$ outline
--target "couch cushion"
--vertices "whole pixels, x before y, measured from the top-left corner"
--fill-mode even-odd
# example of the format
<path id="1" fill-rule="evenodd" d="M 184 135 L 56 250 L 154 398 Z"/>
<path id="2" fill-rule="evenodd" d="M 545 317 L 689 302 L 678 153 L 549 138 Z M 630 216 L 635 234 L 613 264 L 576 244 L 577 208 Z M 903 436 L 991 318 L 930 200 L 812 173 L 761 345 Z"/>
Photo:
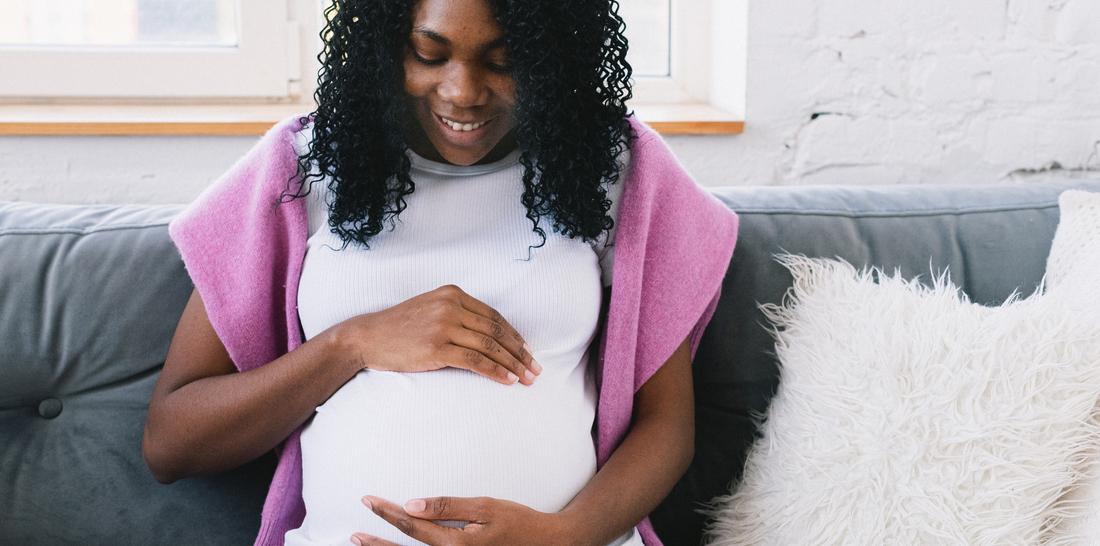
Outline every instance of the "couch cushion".
<path id="1" fill-rule="evenodd" d="M 270 454 L 240 469 L 216 477 L 187 479 L 166 487 L 155 482 L 141 458 L 141 435 L 149 396 L 192 285 L 167 232 L 167 223 L 183 207 L 130 205 L 50 205 L 0 203 L 0 388 L 0 544 L 42 543 L 181 544 L 248 544 L 254 537 L 273 462 Z M 784 187 L 725 187 L 711 190 L 741 216 L 740 237 L 723 288 L 722 299 L 703 338 L 694 363 L 697 426 L 695 459 L 686 475 L 653 514 L 654 525 L 667 545 L 698 545 L 703 523 L 696 504 L 728 491 L 731 480 L 737 479 L 754 433 L 752 413 L 764 411 L 777 382 L 772 343 L 755 303 L 778 303 L 792 278 L 770 255 L 782 249 L 812 256 L 841 256 L 856 265 L 876 264 L 914 275 L 949 266 L 954 280 L 978 303 L 999 303 L 1017 287 L 1029 292 L 1040 280 L 1058 217 L 1057 195 L 1069 186 L 1100 192 L 1100 181 L 1069 181 L 1059 184 L 975 186 Z"/>
<path id="2" fill-rule="evenodd" d="M 0 544 L 246 544 L 252 542 L 259 524 L 259 513 L 273 467 L 270 454 L 240 469 L 218 476 L 183 480 L 169 486 L 156 483 L 142 459 L 141 442 L 148 401 L 177 322 L 193 287 L 167 234 L 167 223 L 182 206 L 52 205 L 4 202 L 0 207 L 0 382 Z"/>
<path id="3" fill-rule="evenodd" d="M 976 302 L 988 305 L 1002 302 L 1015 288 L 1030 294 L 1041 279 L 1058 219 L 1058 195 L 1068 187 L 1100 191 L 1100 180 L 1071 180 L 1046 184 L 753 187 L 714 188 L 714 193 L 741 217 L 739 239 L 723 287 L 721 301 L 699 347 L 694 363 L 697 426 L 695 459 L 684 477 L 650 517 L 666 544 L 697 545 L 700 541 L 703 517 L 694 511 L 700 503 L 730 491 L 731 484 L 740 478 L 744 460 L 755 433 L 753 414 L 765 411 L 778 382 L 773 340 L 763 326 L 766 322 L 756 303 L 779 303 L 792 281 L 790 273 L 771 258 L 781 250 L 813 256 L 844 258 L 857 267 L 876 264 L 891 271 L 896 267 L 907 277 L 923 274 L 927 281 L 930 269 L 949 268 L 952 280 Z"/>

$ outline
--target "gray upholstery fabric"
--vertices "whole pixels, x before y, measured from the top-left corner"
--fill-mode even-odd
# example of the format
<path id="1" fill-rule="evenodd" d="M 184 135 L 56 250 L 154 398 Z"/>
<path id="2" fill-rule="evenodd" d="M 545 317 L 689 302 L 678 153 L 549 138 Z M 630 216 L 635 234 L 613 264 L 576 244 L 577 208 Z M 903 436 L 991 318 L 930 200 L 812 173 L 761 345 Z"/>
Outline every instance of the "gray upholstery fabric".
<path id="1" fill-rule="evenodd" d="M 219 476 L 187 479 L 167 486 L 156 483 L 142 460 L 140 445 L 148 398 L 192 285 L 167 234 L 167 222 L 183 207 L 127 205 L 71 206 L 0 202 L 0 477 L 0 544 L 248 544 L 254 536 L 273 461 L 270 454 L 240 469 Z M 978 303 L 997 304 L 1017 288 L 1029 294 L 1039 282 L 1057 221 L 1057 193 L 1071 186 L 1100 191 L 1100 180 L 1038 185 L 839 187 L 728 187 L 712 191 L 741 216 L 741 231 L 719 305 L 694 362 L 697 410 L 696 456 L 691 468 L 652 516 L 657 530 L 668 545 L 697 545 L 704 520 L 692 510 L 701 502 L 727 491 L 738 475 L 753 434 L 752 412 L 764 411 L 777 382 L 772 346 L 756 303 L 779 302 L 791 279 L 770 257 L 781 249 L 816 256 L 840 256 L 857 265 L 875 264 L 916 276 L 949 266 L 953 278 Z"/>
<path id="2" fill-rule="evenodd" d="M 23 203 L 0 203 L 0 414 L 0 545 L 79 544 L 251 544 L 259 524 L 259 513 L 274 464 L 270 455 L 225 476 L 184 480 L 167 486 L 155 482 L 141 456 L 141 439 L 148 401 L 173 333 L 192 286 L 167 232 L 167 223 L 182 207 L 36 205 Z"/>

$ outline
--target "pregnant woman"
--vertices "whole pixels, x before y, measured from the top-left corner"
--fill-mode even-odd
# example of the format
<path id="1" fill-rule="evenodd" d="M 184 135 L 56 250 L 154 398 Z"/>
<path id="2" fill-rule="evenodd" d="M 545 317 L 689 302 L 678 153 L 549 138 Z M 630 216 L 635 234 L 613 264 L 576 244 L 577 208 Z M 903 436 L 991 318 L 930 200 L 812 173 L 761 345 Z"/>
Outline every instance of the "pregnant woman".
<path id="1" fill-rule="evenodd" d="M 274 449 L 279 459 L 262 515 L 257 544 L 658 545 L 647 516 L 688 468 L 694 447 L 691 358 L 715 307 L 736 236 L 737 216 L 692 181 L 653 130 L 629 115 L 624 103 L 631 95 L 623 25 L 614 0 L 337 0 L 330 9 L 315 112 L 282 121 L 168 227 L 194 284 L 151 401 L 142 449 L 152 473 L 162 482 L 231 469 Z"/>

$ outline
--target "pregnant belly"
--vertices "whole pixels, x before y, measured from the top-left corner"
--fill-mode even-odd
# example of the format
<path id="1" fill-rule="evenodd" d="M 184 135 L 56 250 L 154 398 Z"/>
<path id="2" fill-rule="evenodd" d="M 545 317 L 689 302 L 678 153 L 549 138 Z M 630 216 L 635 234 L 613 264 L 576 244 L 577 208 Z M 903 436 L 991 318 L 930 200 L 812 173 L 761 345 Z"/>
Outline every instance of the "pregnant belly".
<path id="1" fill-rule="evenodd" d="M 595 387 L 581 365 L 566 373 L 547 367 L 532 386 L 500 384 L 468 371 L 452 368 L 420 373 L 363 371 L 346 384 L 321 406 L 302 434 L 303 495 L 308 515 L 302 529 L 315 540 L 339 539 L 345 542 L 352 531 L 362 531 L 404 544 L 415 543 L 359 503 L 363 494 L 378 496 L 400 504 L 412 498 L 431 496 L 487 496 L 515 501 L 541 511 L 553 512 L 562 509 L 596 473 L 596 461 L 591 432 L 596 400 Z"/>

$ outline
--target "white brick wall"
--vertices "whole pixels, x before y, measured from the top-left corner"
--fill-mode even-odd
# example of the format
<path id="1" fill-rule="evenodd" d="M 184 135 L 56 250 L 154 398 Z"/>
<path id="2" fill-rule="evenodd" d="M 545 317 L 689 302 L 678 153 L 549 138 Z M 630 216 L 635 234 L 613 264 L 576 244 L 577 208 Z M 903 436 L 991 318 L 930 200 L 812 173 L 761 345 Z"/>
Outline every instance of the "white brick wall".
<path id="1" fill-rule="evenodd" d="M 721 156 L 723 165 L 695 164 L 704 183 L 757 184 L 980 183 L 1073 176 L 1100 176 L 1100 3 L 1096 0 L 786 0 L 751 3 L 746 134 L 698 142 L 672 138 L 675 148 L 692 157 Z"/>
<path id="2" fill-rule="evenodd" d="M 986 183 L 1074 176 L 1100 177 L 1100 0 L 763 0 L 750 3 L 746 132 L 738 136 L 667 138 L 674 150 L 699 181 L 707 186 L 758 184 Z M 0 199 L 70 202 L 187 202 L 254 143 L 254 138 L 7 138 L 0 138 Z"/>

